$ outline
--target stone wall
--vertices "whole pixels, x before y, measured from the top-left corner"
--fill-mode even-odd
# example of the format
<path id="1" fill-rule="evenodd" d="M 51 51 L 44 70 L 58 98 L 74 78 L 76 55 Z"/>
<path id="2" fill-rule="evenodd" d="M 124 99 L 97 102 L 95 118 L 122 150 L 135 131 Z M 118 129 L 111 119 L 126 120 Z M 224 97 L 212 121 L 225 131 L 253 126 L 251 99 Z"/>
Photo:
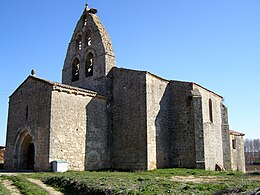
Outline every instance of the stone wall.
<path id="1" fill-rule="evenodd" d="M 205 153 L 204 136 L 203 121 L 202 102 L 202 97 L 200 92 L 196 89 L 195 89 L 191 91 L 192 99 L 192 113 L 193 117 L 191 119 L 193 126 L 194 130 L 194 134 L 195 138 L 194 137 L 195 145 L 195 150 L 196 168 L 206 169 L 205 168 Z"/>
<path id="2" fill-rule="evenodd" d="M 221 109 L 222 101 L 222 97 L 196 84 L 193 84 L 193 88 L 199 90 L 200 93 L 202 98 L 202 116 L 203 122 L 205 153 L 205 169 L 208 170 L 215 170 L 215 165 L 218 164 L 223 167 L 223 156 L 222 133 L 222 114 Z M 210 118 L 209 99 L 211 99 L 212 105 L 212 122 Z"/>
<path id="3" fill-rule="evenodd" d="M 112 136 L 113 134 L 112 151 L 112 168 L 117 169 L 134 170 L 147 169 L 147 117 L 146 110 L 147 112 L 146 103 L 146 72 L 140 71 L 136 71 L 124 69 L 114 68 L 113 71 L 113 117 L 113 129 Z"/>
<path id="4" fill-rule="evenodd" d="M 110 168 L 110 146 L 108 142 L 109 134 L 108 135 L 107 118 L 107 114 L 106 99 L 98 98 L 93 98 L 88 104 L 86 108 L 87 112 L 87 127 L 86 150 L 86 155 L 85 168 L 86 170 L 90 170 L 105 169 Z"/>
<path id="5" fill-rule="evenodd" d="M 4 162 L 4 152 L 5 150 L 4 149 L 0 149 L 0 164 L 3 164 Z"/>
<path id="6" fill-rule="evenodd" d="M 160 78 L 147 72 L 146 79 L 146 93 L 147 101 L 146 99 L 147 109 L 147 140 L 148 166 L 148 170 L 159 168 L 164 168 L 170 166 L 169 153 L 170 141 L 169 143 L 170 135 L 170 125 L 171 123 L 170 118 L 171 102 L 169 86 L 169 81 Z"/>
<path id="7" fill-rule="evenodd" d="M 35 147 L 35 162 L 34 169 L 39 170 L 49 170 L 48 154 L 49 141 L 50 107 L 51 97 L 51 93 L 52 87 L 30 76 L 10 97 L 9 104 L 8 124 L 7 131 L 6 147 L 5 166 L 6 169 L 26 169 L 26 154 L 30 143 L 33 143 Z M 23 137 L 24 134 L 27 137 Z"/>
<path id="8" fill-rule="evenodd" d="M 1 147 L 0 145 L 0 170 L 3 169 L 4 161 L 5 151 L 5 147 Z"/>
<path id="9" fill-rule="evenodd" d="M 175 81 L 171 81 L 170 85 L 172 97 L 171 102 L 172 100 L 172 113 L 171 118 L 172 122 L 170 134 L 170 161 L 172 167 L 185 167 L 192 168 L 196 167 L 195 146 L 195 135 L 194 128 L 192 98 L 191 93 L 192 87 L 191 83 Z"/>
<path id="10" fill-rule="evenodd" d="M 106 103 L 106 99 L 99 97 L 93 97 L 93 94 L 88 95 L 88 92 L 78 95 L 69 91 L 63 93 L 62 88 L 57 88 L 52 94 L 51 120 L 50 137 L 50 162 L 56 160 L 64 160 L 68 162 L 70 170 L 89 170 L 107 168 L 107 138 Z"/>
<path id="11" fill-rule="evenodd" d="M 230 141 L 229 127 L 228 120 L 228 111 L 226 107 L 222 104 L 221 105 L 222 123 L 222 136 L 223 154 L 223 163 L 225 170 L 231 170 L 231 158 Z"/>
<path id="12" fill-rule="evenodd" d="M 230 136 L 230 141 L 231 159 L 231 170 L 236 171 L 240 171 L 245 172 L 245 162 L 244 147 L 244 143 L 243 136 L 241 135 L 235 135 L 231 133 Z"/>

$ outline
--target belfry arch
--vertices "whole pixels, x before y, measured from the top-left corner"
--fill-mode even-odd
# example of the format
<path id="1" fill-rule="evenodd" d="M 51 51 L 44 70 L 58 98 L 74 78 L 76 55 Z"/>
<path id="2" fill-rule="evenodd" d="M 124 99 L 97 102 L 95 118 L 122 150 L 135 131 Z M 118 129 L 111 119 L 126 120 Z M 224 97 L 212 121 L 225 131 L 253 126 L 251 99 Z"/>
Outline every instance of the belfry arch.
<path id="1" fill-rule="evenodd" d="M 115 55 L 112 47 L 112 43 L 108 34 L 105 28 L 96 14 L 97 10 L 93 9 L 89 9 L 87 5 L 76 26 L 68 47 L 66 56 L 63 67 L 62 74 L 62 83 L 65 84 L 90 90 L 93 90 L 101 94 L 107 94 L 107 77 L 110 71 L 116 65 L 115 60 Z M 78 59 L 78 62 L 73 63 L 73 59 L 74 61 L 76 55 Z"/>
<path id="2" fill-rule="evenodd" d="M 16 169 L 29 170 L 34 170 L 35 158 L 35 145 L 33 141 L 33 138 L 29 131 L 25 130 L 18 134 L 18 135 L 16 139 L 14 150 L 15 156 L 13 163 L 13 167 Z"/>

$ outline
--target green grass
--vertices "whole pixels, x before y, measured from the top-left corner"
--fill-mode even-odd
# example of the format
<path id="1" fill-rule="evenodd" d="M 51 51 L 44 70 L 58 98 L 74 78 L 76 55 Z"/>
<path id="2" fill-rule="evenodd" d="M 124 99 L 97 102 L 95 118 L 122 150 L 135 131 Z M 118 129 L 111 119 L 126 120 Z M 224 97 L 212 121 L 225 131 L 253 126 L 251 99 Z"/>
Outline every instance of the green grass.
<path id="1" fill-rule="evenodd" d="M 260 186 L 260 182 L 249 180 L 250 175 L 246 175 L 238 172 L 214 172 L 195 169 L 158 169 L 160 170 L 141 172 L 117 172 L 113 171 L 91 172 L 87 171 L 81 172 L 51 173 L 41 173 L 29 175 L 27 176 L 36 178 L 60 190 L 66 194 L 211 194 L 217 192 L 223 192 L 227 191 L 232 192 L 239 192 L 246 191 L 250 189 L 254 189 Z M 191 176 L 199 178 L 203 176 L 213 178 L 211 181 L 200 183 L 180 181 L 172 180 L 176 176 Z"/>
<path id="2" fill-rule="evenodd" d="M 48 195 L 48 193 L 44 190 L 38 186 L 30 182 L 25 178 L 27 177 L 21 176 L 0 176 L 4 179 L 12 181 L 17 188 L 18 188 L 21 193 L 21 194 L 28 195 Z"/>
<path id="3" fill-rule="evenodd" d="M 4 185 L 0 183 L 0 195 L 10 195 L 9 191 L 6 189 Z"/>

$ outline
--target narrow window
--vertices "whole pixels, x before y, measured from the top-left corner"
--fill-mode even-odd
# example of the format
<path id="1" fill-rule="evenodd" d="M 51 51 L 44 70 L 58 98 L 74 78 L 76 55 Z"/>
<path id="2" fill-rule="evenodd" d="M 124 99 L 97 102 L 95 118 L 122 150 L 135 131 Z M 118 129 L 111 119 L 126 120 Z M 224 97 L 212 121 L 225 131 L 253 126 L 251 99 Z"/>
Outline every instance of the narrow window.
<path id="1" fill-rule="evenodd" d="M 26 109 L 26 121 L 28 119 L 28 115 L 29 109 L 27 104 Z"/>
<path id="2" fill-rule="evenodd" d="M 213 100 L 209 99 L 209 118 L 212 123 L 213 123 L 213 112 L 212 101 Z"/>
<path id="3" fill-rule="evenodd" d="M 94 63 L 93 59 L 94 61 L 93 57 L 94 57 L 92 53 L 90 53 L 92 52 L 88 53 L 86 61 L 86 74 L 85 72 L 86 76 L 86 77 L 93 76 L 93 63 Z"/>
<path id="4" fill-rule="evenodd" d="M 91 46 L 92 43 L 90 42 L 92 41 L 91 38 L 91 31 L 89 30 L 87 30 L 86 37 L 86 41 L 87 45 L 86 43 L 87 46 Z"/>
<path id="5" fill-rule="evenodd" d="M 72 65 L 72 82 L 75 81 L 79 80 L 79 75 L 80 63 L 78 58 L 75 58 Z"/>
<path id="6" fill-rule="evenodd" d="M 76 41 L 76 48 L 77 50 L 81 50 L 82 48 L 82 36 L 80 35 L 78 35 Z"/>
<path id="7" fill-rule="evenodd" d="M 236 139 L 232 139 L 232 148 L 235 149 L 236 149 Z"/>
<path id="8" fill-rule="evenodd" d="M 180 158 L 178 164 L 179 167 L 183 167 L 182 162 L 182 160 Z"/>
<path id="9" fill-rule="evenodd" d="M 83 27 L 87 26 L 87 19 L 86 15 L 84 15 L 83 20 Z"/>

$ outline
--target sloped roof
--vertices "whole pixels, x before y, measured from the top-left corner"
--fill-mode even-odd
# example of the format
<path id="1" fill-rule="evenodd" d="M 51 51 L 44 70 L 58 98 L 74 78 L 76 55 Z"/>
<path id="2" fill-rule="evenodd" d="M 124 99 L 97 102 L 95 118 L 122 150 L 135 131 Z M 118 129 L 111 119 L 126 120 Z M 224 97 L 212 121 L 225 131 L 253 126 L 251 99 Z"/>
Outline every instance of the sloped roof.
<path id="1" fill-rule="evenodd" d="M 74 94 L 86 96 L 97 97 L 102 99 L 106 99 L 106 97 L 98 94 L 97 92 L 90 90 L 85 89 L 72 86 L 51 81 L 47 80 L 34 76 L 29 75 L 21 85 L 12 93 L 10 97 L 14 95 L 22 86 L 25 83 L 30 79 L 46 84 L 50 86 L 55 90 L 62 92 L 68 92 Z"/>
<path id="2" fill-rule="evenodd" d="M 232 130 L 229 130 L 229 133 L 232 135 L 240 136 L 244 136 L 246 134 Z"/>

